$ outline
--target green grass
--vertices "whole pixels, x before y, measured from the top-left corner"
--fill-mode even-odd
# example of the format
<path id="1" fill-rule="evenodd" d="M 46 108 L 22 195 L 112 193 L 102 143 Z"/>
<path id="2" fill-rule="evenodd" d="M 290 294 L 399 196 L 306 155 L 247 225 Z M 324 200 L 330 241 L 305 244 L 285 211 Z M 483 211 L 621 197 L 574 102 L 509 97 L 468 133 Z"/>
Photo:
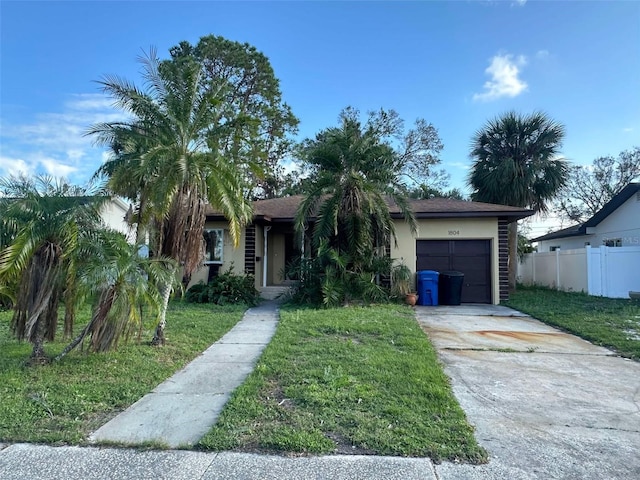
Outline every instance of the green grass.
<path id="1" fill-rule="evenodd" d="M 434 349 L 415 321 L 410 308 L 398 306 L 377 306 L 321 310 L 284 308 L 276 334 L 262 356 L 256 369 L 236 392 L 223 411 L 216 426 L 199 442 L 199 448 L 207 450 L 284 451 L 302 453 L 356 453 L 430 457 L 436 460 L 448 459 L 479 463 L 486 461 L 486 452 L 478 445 L 462 410 L 452 394 L 449 382 L 438 362 Z"/>
<path id="2" fill-rule="evenodd" d="M 9 328 L 11 312 L 0 312 L 0 441 L 15 441 L 82 444 L 88 434 L 133 403 L 191 360 L 228 331 L 242 316 L 245 307 L 213 307 L 206 305 L 182 304 L 171 304 L 167 319 L 167 346 L 156 348 L 147 345 L 153 333 L 150 325 L 142 335 L 143 343 L 132 341 L 122 345 L 117 351 L 99 354 L 87 354 L 77 351 L 73 352 L 59 362 L 44 366 L 24 367 L 31 351 L 31 344 L 24 342 L 18 342 L 13 338 Z M 60 332 L 55 342 L 46 345 L 47 354 L 54 357 L 66 344 Z M 88 312 L 84 312 L 84 321 L 88 320 Z"/>
<path id="3" fill-rule="evenodd" d="M 510 300 L 505 304 L 531 315 L 548 324 L 559 327 L 592 342 L 612 349 L 622 356 L 640 360 L 640 304 L 629 299 L 615 299 L 591 296 L 581 293 L 562 292 L 538 287 L 518 287 L 517 291 L 510 294 Z"/>

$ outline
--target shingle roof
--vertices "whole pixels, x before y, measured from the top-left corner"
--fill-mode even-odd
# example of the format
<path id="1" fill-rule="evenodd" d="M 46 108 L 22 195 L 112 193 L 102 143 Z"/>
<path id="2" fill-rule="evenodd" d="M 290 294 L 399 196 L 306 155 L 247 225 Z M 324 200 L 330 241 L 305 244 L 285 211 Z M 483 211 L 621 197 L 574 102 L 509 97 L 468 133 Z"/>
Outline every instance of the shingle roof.
<path id="1" fill-rule="evenodd" d="M 481 217 L 507 217 L 512 221 L 532 215 L 535 212 L 531 210 L 508 206 L 477 202 L 465 201 L 447 198 L 434 198 L 432 199 L 410 200 L 409 203 L 417 218 Z M 254 209 L 254 218 L 278 222 L 289 222 L 293 220 L 297 209 L 303 198 L 302 194 L 288 197 L 254 201 L 253 205 Z M 394 202 L 389 201 L 389 207 L 392 217 L 401 219 L 402 215 L 398 206 Z M 221 216 L 219 212 L 209 209 L 206 215 L 213 217 Z"/>
<path id="2" fill-rule="evenodd" d="M 581 231 L 582 224 L 579 224 L 549 233 L 531 240 L 533 242 L 563 238 L 575 236 L 585 235 L 585 233 Z"/>
<path id="3" fill-rule="evenodd" d="M 635 194 L 640 192 L 640 183 L 631 183 L 625 187 L 606 204 L 594 215 L 584 223 L 549 233 L 540 237 L 531 240 L 532 242 L 585 235 L 588 227 L 595 227 Z"/>

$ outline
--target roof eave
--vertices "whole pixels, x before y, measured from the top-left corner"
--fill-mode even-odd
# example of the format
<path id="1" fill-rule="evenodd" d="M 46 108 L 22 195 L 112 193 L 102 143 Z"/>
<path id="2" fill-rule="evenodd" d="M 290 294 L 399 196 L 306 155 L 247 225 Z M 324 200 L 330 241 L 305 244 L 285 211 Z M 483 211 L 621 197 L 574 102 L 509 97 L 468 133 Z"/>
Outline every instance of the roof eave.
<path id="1" fill-rule="evenodd" d="M 640 191 L 640 183 L 630 183 L 615 196 L 601 209 L 584 223 L 584 227 L 595 227 L 615 211 L 630 198 L 635 194 Z"/>
<path id="2" fill-rule="evenodd" d="M 417 212 L 414 214 L 416 219 L 443 218 L 507 218 L 511 222 L 531 216 L 536 212 L 527 210 L 525 211 L 504 211 L 456 212 Z M 403 219 L 404 217 L 403 213 L 394 212 L 390 216 L 395 219 Z"/>
<path id="3" fill-rule="evenodd" d="M 582 231 L 578 231 L 573 233 L 568 233 L 556 235 L 552 234 L 547 234 L 537 238 L 532 239 L 531 242 L 536 242 L 559 239 L 575 237 L 584 236 L 589 235 Z"/>

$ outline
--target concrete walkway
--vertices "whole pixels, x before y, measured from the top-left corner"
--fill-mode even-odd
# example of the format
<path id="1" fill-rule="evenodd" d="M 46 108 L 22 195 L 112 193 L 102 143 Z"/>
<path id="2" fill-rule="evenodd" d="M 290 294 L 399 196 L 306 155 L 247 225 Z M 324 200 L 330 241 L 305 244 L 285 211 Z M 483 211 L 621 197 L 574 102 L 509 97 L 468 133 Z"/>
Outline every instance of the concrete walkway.
<path id="1" fill-rule="evenodd" d="M 439 479 L 621 479 L 640 479 L 640 363 L 615 356 L 613 352 L 546 325 L 524 314 L 504 307 L 463 305 L 456 307 L 417 307 L 417 319 L 437 349 L 458 400 L 476 430 L 477 441 L 489 451 L 490 461 L 485 466 L 457 465 L 445 462 L 435 467 Z"/>
<path id="2" fill-rule="evenodd" d="M 259 306 L 248 310 L 243 318 L 224 336 L 188 365 L 92 434 L 89 439 L 93 442 L 114 442 L 132 445 L 153 442 L 159 442 L 173 448 L 195 444 L 214 424 L 231 394 L 252 371 L 257 360 L 275 332 L 278 319 L 277 302 L 266 302 Z"/>

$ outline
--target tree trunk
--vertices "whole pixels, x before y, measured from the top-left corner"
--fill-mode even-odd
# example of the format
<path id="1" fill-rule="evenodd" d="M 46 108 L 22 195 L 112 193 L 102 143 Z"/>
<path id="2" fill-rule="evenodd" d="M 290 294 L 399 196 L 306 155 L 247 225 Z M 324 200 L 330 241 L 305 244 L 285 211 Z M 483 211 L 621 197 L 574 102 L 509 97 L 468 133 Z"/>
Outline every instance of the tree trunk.
<path id="1" fill-rule="evenodd" d="M 163 284 L 161 288 L 163 302 L 161 308 L 159 316 L 159 321 L 155 331 L 154 336 L 151 342 L 151 345 L 156 346 L 161 346 L 165 344 L 165 340 L 164 331 L 166 324 L 166 313 L 168 308 L 168 304 L 171 292 L 171 286 L 167 284 Z"/>
<path id="2" fill-rule="evenodd" d="M 12 323 L 12 327 L 18 339 L 26 339 L 34 345 L 28 364 L 33 365 L 49 363 L 44 351 L 44 344 L 47 334 L 51 340 L 54 334 L 57 321 L 57 314 L 58 294 L 56 284 L 58 280 L 61 250 L 56 244 L 46 243 L 38 249 L 32 258 L 20 281 L 20 285 Z"/>
<path id="3" fill-rule="evenodd" d="M 93 324 L 93 318 L 92 321 L 88 323 L 73 341 L 63 349 L 63 351 L 54 358 L 54 361 L 58 361 L 64 357 L 78 345 L 79 345 L 86 336 Z"/>
<path id="4" fill-rule="evenodd" d="M 71 305 L 70 301 L 68 299 L 65 303 L 64 331 L 64 338 L 69 339 L 73 334 L 73 328 L 75 321 L 75 307 Z"/>
<path id="5" fill-rule="evenodd" d="M 77 281 L 74 269 L 70 268 L 67 274 L 67 278 L 66 287 L 64 291 L 64 297 L 63 299 L 65 307 L 64 328 L 64 339 L 70 339 L 73 335 L 73 329 L 75 322 L 75 313 L 77 297 Z"/>
<path id="6" fill-rule="evenodd" d="M 44 343 L 47 326 L 44 315 L 40 315 L 32 337 L 33 348 L 32 353 L 28 361 L 28 365 L 43 365 L 49 362 L 44 350 Z"/>
<path id="7" fill-rule="evenodd" d="M 509 253 L 508 272 L 509 288 L 512 292 L 516 290 L 517 273 L 518 263 L 518 255 L 517 248 L 518 244 L 517 221 L 515 221 L 509 224 L 508 235 Z"/>

